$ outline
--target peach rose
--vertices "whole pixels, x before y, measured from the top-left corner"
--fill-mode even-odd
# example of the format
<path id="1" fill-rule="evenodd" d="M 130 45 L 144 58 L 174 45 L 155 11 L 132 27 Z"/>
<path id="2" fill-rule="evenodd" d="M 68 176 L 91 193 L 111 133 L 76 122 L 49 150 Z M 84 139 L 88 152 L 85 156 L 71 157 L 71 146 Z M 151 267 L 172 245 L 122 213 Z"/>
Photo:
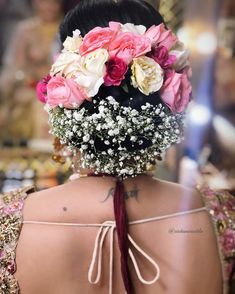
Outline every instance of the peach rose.
<path id="1" fill-rule="evenodd" d="M 130 63 L 133 59 L 142 55 L 144 55 L 148 52 L 151 51 L 151 41 L 147 37 L 140 35 L 135 34 L 130 32 L 125 32 L 127 33 L 120 33 L 113 41 L 110 45 L 109 47 L 109 51 L 111 58 L 116 57 L 120 58 L 121 59 L 126 63 Z"/>
<path id="2" fill-rule="evenodd" d="M 161 24 L 155 27 L 155 25 L 149 28 L 145 34 L 146 37 L 150 39 L 153 47 L 156 46 L 163 46 L 167 48 L 169 50 L 175 45 L 177 41 L 177 37 L 169 30 L 165 29 L 165 27 L 163 23 Z"/>
<path id="3" fill-rule="evenodd" d="M 66 79 L 60 76 L 56 76 L 58 77 L 52 77 L 47 86 L 47 104 L 53 107 L 60 105 L 62 105 L 67 108 L 70 108 L 77 107 L 83 103 L 85 99 L 88 99 L 83 90 L 74 80 L 75 79 Z"/>
<path id="4" fill-rule="evenodd" d="M 190 97 L 192 92 L 192 88 L 187 76 L 186 72 L 180 73 L 182 74 L 176 72 L 172 70 L 168 74 L 167 78 L 161 90 L 161 98 L 164 103 L 170 108 L 173 113 L 181 113 L 184 111 L 190 100 Z"/>
<path id="5" fill-rule="evenodd" d="M 132 68 L 131 66 L 132 73 L 131 80 L 132 84 L 134 87 L 139 89 L 143 94 L 148 95 L 152 93 L 156 92 L 162 87 L 164 75 L 163 70 L 158 63 L 156 63 L 153 59 L 146 56 L 140 56 L 142 57 L 135 58 L 133 61 Z"/>
<path id="6" fill-rule="evenodd" d="M 114 31 L 116 30 L 110 28 L 106 28 L 96 27 L 87 34 L 86 34 L 80 47 L 80 53 L 81 55 L 85 55 L 91 52 L 101 48 L 107 49 L 117 34 L 118 31 Z"/>

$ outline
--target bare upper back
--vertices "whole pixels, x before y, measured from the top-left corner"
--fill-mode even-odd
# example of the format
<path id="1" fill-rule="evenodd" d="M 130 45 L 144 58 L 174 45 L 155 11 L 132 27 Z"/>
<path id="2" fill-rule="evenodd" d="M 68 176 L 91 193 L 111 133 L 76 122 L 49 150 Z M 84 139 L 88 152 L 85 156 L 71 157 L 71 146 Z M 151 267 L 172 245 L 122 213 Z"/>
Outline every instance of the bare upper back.
<path id="1" fill-rule="evenodd" d="M 129 233 L 139 246 L 158 263 L 161 272 L 159 280 L 153 285 L 143 285 L 137 278 L 133 265 L 131 265 L 132 276 L 137 294 L 145 292 L 146 294 L 163 293 L 186 294 L 216 294 L 222 293 L 222 276 L 214 232 L 209 217 L 206 211 L 181 216 L 173 217 L 142 224 L 129 226 Z M 105 241 L 103 250 L 102 271 L 101 282 L 96 285 L 90 285 L 87 278 L 88 268 L 90 264 L 98 227 L 73 227 L 30 225 L 24 225 L 21 234 L 17 250 L 17 276 L 21 290 L 21 294 L 42 294 L 108 293 L 109 269 L 109 236 Z M 31 220 L 57 222 L 84 223 L 102 223 L 108 220 L 114 220 L 112 196 L 112 189 L 116 183 L 110 178 L 86 178 L 44 191 L 33 194 L 27 199 L 24 211 L 24 220 Z M 174 184 L 163 182 L 143 176 L 135 179 L 129 179 L 125 182 L 126 196 L 126 209 L 130 221 L 164 215 L 187 210 L 195 209 L 203 205 L 198 193 Z M 114 260 L 114 271 L 113 294 L 119 294 L 124 293 L 120 270 L 118 242 L 115 233 Z M 153 269 L 144 257 L 133 249 L 142 274 L 146 280 L 151 280 L 155 273 Z"/>

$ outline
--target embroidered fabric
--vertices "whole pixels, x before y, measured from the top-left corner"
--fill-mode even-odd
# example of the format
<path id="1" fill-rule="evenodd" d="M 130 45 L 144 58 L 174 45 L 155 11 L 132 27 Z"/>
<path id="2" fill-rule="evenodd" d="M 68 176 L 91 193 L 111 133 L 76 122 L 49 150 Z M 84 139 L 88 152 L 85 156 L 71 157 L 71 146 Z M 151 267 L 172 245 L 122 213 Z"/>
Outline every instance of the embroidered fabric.
<path id="1" fill-rule="evenodd" d="M 202 201 L 207 208 L 208 213 L 210 214 L 216 236 L 217 244 L 219 251 L 221 264 L 223 275 L 223 294 L 231 293 L 235 293 L 234 283 L 235 279 L 235 197 L 230 194 L 226 191 L 215 191 L 210 189 L 210 188 L 206 186 L 204 187 L 196 187 L 201 196 Z"/>
<path id="2" fill-rule="evenodd" d="M 29 193 L 34 191 L 34 187 L 27 187 L 13 192 L 2 195 L 0 195 L 0 294 L 19 294 L 19 286 L 14 274 L 16 270 L 16 266 L 15 257 L 17 244 L 19 237 L 22 225 L 23 219 L 22 210 L 24 205 L 24 201 L 27 197 Z"/>
<path id="3" fill-rule="evenodd" d="M 88 281 L 93 284 L 98 283 L 101 277 L 102 267 L 102 248 L 106 235 L 110 232 L 111 236 L 110 241 L 110 261 L 109 294 L 112 293 L 113 269 L 113 237 L 115 229 L 115 221 L 107 221 L 102 224 L 83 224 L 24 221 L 22 212 L 24 201 L 27 197 L 34 189 L 33 187 L 22 189 L 0 196 L 0 294 L 20 294 L 19 286 L 14 274 L 16 270 L 15 253 L 22 225 L 31 224 L 73 226 L 81 226 L 86 227 L 95 226 L 100 227 L 97 234 L 91 261 L 88 273 Z M 205 205 L 201 208 L 173 214 L 157 217 L 129 222 L 129 225 L 138 225 L 138 224 L 186 214 L 194 213 L 205 210 L 210 214 L 215 232 L 219 250 L 221 263 L 223 271 L 223 294 L 228 294 L 229 289 L 232 282 L 232 274 L 235 268 L 235 198 L 228 193 L 224 191 L 217 192 L 213 191 L 207 187 L 197 188 Z M 141 282 L 145 284 L 153 284 L 159 279 L 160 273 L 160 269 L 157 263 L 146 252 L 145 253 L 129 234 L 128 237 L 134 248 L 148 260 L 156 270 L 156 275 L 152 280 L 147 281 L 142 277 L 141 272 L 135 258 L 133 251 L 129 248 L 129 254 L 138 277 Z M 95 267 L 95 263 L 98 267 L 96 279 L 92 279 Z M 95 262 L 98 257 L 98 263 Z"/>

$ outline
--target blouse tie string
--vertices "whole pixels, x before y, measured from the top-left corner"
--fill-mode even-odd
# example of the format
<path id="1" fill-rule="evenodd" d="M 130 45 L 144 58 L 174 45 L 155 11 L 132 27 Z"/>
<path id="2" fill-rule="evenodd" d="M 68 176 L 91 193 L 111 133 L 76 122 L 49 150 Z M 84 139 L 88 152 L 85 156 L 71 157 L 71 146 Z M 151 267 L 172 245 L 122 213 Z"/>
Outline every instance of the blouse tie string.
<path id="1" fill-rule="evenodd" d="M 88 274 L 88 281 L 92 284 L 96 284 L 100 281 L 102 268 L 102 256 L 103 244 L 106 236 L 110 231 L 110 241 L 109 246 L 110 246 L 109 269 L 109 294 L 112 294 L 113 284 L 113 268 L 114 248 L 113 250 L 114 244 L 114 232 L 116 228 L 116 224 L 115 221 L 105 221 L 104 223 L 100 224 L 100 228 L 97 234 L 93 251 L 91 265 L 90 263 Z M 156 271 L 155 277 L 151 280 L 145 280 L 141 274 L 140 270 L 135 257 L 133 253 L 131 248 L 129 248 L 128 252 L 134 266 L 137 276 L 142 283 L 148 285 L 154 284 L 158 280 L 160 276 L 160 269 L 157 263 L 145 252 L 141 249 L 128 233 L 128 238 L 130 242 L 139 253 L 141 254 L 152 264 Z M 93 274 L 95 266 L 97 260 L 97 274 L 95 279 L 92 279 Z"/>
<path id="2" fill-rule="evenodd" d="M 113 268 L 113 256 L 114 230 L 116 229 L 116 225 L 115 221 L 106 221 L 101 224 L 94 223 L 90 224 L 72 223 L 52 222 L 40 221 L 28 220 L 24 220 L 23 223 L 24 225 L 28 224 L 39 225 L 52 225 L 56 226 L 77 227 L 99 227 L 95 242 L 92 259 L 89 269 L 88 274 L 88 281 L 92 284 L 97 284 L 100 280 L 101 276 L 102 256 L 102 249 L 105 238 L 109 231 L 111 232 L 110 241 L 110 260 L 109 267 L 110 265 L 109 288 L 109 294 L 112 294 Z M 156 271 L 156 275 L 153 280 L 148 281 L 143 278 L 140 272 L 140 270 L 133 253 L 131 249 L 129 248 L 128 252 L 134 266 L 137 275 L 140 281 L 144 284 L 150 285 L 154 283 L 159 279 L 160 275 L 160 270 L 158 264 L 138 246 L 131 236 L 128 233 L 128 238 L 130 242 L 135 248 L 140 253 L 152 264 Z M 207 211 L 207 206 L 202 207 L 190 210 L 178 212 L 170 214 L 149 218 L 132 221 L 129 221 L 129 225 L 147 223 L 155 221 L 160 220 L 196 213 L 203 211 Z M 98 265 L 97 276 L 95 280 L 92 280 L 92 276 L 94 271 L 97 257 L 98 259 Z"/>

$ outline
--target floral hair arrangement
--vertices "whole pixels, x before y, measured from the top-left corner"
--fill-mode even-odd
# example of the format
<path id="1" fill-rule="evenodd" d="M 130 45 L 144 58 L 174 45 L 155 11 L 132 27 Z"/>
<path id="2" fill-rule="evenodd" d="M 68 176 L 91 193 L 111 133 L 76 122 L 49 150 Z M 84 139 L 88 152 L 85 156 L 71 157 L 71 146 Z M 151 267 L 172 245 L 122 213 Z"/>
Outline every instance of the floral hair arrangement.
<path id="1" fill-rule="evenodd" d="M 192 90 L 189 80 L 191 71 L 188 60 L 189 52 L 171 31 L 166 29 L 163 24 L 153 26 L 147 30 L 144 26 L 127 23 L 110 22 L 108 27 L 103 28 L 99 27 L 94 28 L 82 38 L 79 30 L 73 31 L 73 37 L 68 37 L 63 44 L 64 48 L 52 66 L 50 74 L 38 83 L 37 90 L 39 99 L 47 105 L 52 134 L 59 138 L 62 143 L 70 147 L 76 153 L 80 152 L 82 167 L 91 168 L 98 173 L 107 173 L 122 176 L 134 175 L 144 172 L 147 166 L 164 153 L 166 149 L 174 143 L 179 142 L 182 136 L 184 112 L 190 100 Z M 123 106 L 113 97 L 99 98 L 99 92 L 102 87 L 121 87 L 128 93 L 127 82 L 146 96 L 157 93 L 161 100 L 153 105 L 145 101 L 140 109 L 132 109 L 131 102 L 136 97 L 130 97 L 130 106 Z M 92 104 L 93 110 L 92 114 L 84 105 Z"/>
<path id="2" fill-rule="evenodd" d="M 130 107 L 123 107 L 112 97 L 108 97 L 100 102 L 94 100 L 95 108 L 98 111 L 92 114 L 84 108 L 74 110 L 58 107 L 50 110 L 50 123 L 52 126 L 52 134 L 61 139 L 61 143 L 70 146 L 75 156 L 79 147 L 80 155 L 80 163 L 82 167 L 91 169 L 98 173 L 102 173 L 116 175 L 124 177 L 131 176 L 142 173 L 147 169 L 148 164 L 153 164 L 157 158 L 161 157 L 162 153 L 174 143 L 178 143 L 183 130 L 182 115 L 178 114 L 174 115 L 163 105 L 153 106 L 148 103 L 142 106 L 140 112 Z"/>

